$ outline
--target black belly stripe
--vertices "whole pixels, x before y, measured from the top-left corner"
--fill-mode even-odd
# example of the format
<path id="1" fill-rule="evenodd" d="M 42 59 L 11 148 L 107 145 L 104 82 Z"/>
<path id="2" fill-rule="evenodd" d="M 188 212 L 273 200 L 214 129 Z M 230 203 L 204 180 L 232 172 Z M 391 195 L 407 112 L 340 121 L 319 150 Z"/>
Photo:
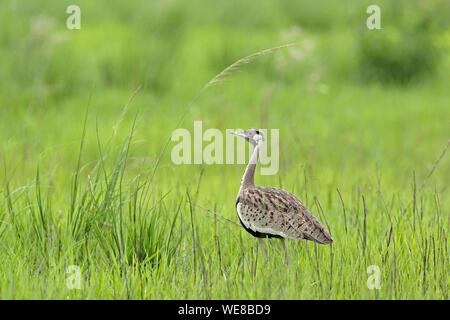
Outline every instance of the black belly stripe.
<path id="1" fill-rule="evenodd" d="M 277 235 L 270 234 L 266 233 L 262 233 L 257 231 L 254 231 L 249 228 L 247 228 L 243 222 L 238 213 L 238 217 L 241 224 L 245 230 L 253 236 L 259 238 L 282 238 L 281 236 Z M 237 210 L 237 206 L 239 203 L 240 198 L 238 196 L 236 203 L 236 212 Z"/>

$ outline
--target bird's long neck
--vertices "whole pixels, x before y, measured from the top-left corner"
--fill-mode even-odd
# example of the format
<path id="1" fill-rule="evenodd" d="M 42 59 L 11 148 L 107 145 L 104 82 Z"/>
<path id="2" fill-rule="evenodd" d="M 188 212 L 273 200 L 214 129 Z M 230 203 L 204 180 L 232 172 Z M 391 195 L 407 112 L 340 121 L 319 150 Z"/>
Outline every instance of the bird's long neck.
<path id="1" fill-rule="evenodd" d="M 258 162 L 259 149 L 259 145 L 257 144 L 254 148 L 252 155 L 244 173 L 241 183 L 241 186 L 240 191 L 249 187 L 255 186 L 254 185 L 254 176 L 257 162 Z"/>

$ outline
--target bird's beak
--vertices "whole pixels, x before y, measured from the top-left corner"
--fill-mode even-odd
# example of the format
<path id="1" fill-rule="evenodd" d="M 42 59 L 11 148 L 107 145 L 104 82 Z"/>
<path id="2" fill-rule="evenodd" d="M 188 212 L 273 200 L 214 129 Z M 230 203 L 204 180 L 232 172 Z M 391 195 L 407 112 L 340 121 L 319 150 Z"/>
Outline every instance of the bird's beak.
<path id="1" fill-rule="evenodd" d="M 231 132 L 232 136 L 233 135 L 239 136 L 245 138 L 248 136 L 243 132 Z"/>

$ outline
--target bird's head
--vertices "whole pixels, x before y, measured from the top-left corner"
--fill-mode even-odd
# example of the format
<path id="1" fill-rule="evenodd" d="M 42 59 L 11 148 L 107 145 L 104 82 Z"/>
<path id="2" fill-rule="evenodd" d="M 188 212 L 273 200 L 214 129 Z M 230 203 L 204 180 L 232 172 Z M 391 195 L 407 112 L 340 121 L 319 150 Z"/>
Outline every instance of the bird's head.
<path id="1" fill-rule="evenodd" d="M 246 130 L 237 132 L 233 132 L 231 133 L 237 136 L 242 137 L 247 141 L 249 142 L 254 146 L 255 146 L 264 142 L 264 135 L 261 129 L 248 129 Z"/>

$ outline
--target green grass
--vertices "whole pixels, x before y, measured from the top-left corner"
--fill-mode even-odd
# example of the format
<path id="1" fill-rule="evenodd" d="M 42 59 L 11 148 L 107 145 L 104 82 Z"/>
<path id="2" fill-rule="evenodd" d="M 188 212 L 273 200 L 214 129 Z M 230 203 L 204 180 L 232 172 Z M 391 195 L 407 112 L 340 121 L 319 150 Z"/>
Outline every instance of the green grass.
<path id="1" fill-rule="evenodd" d="M 358 70 L 358 36 L 364 23 L 365 2 L 360 3 L 361 13 L 350 2 L 329 14 L 331 2 L 302 11 L 289 3 L 249 2 L 246 9 L 254 15 L 236 15 L 236 2 L 213 7 L 200 0 L 189 5 L 177 3 L 135 1 L 130 5 L 112 1 L 107 11 L 99 2 L 82 1 L 82 30 L 65 30 L 65 3 L 56 0 L 43 8 L 24 1 L 4 1 L 0 6 L 0 58 L 8 63 L 0 71 L 0 184 L 0 299 L 18 299 L 220 299 L 449 299 L 450 290 L 450 199 L 449 195 L 450 155 L 444 151 L 450 137 L 449 33 L 447 28 L 429 32 L 443 52 L 435 72 L 407 85 L 362 82 Z M 282 187 L 298 195 L 317 217 L 326 223 L 335 241 L 330 247 L 303 241 L 287 241 L 291 264 L 285 265 L 281 242 L 267 239 L 267 253 L 240 225 L 234 206 L 244 165 L 174 165 L 170 159 L 170 134 L 178 127 L 192 128 L 194 120 L 202 120 L 204 128 L 237 128 L 260 127 L 280 129 L 280 170 L 276 176 L 256 176 L 256 184 Z M 209 87 L 190 105 L 190 101 L 208 81 L 230 64 L 251 52 L 295 41 L 299 44 L 256 59 L 219 83 Z M 68 290 L 66 267 L 73 265 L 81 267 L 82 281 L 80 290 Z M 367 289 L 367 266 L 378 265 L 381 271 L 381 290 Z M 30 24 L 43 16 L 52 23 L 41 32 L 30 30 Z M 386 18 L 392 14 L 386 3 Z"/>

